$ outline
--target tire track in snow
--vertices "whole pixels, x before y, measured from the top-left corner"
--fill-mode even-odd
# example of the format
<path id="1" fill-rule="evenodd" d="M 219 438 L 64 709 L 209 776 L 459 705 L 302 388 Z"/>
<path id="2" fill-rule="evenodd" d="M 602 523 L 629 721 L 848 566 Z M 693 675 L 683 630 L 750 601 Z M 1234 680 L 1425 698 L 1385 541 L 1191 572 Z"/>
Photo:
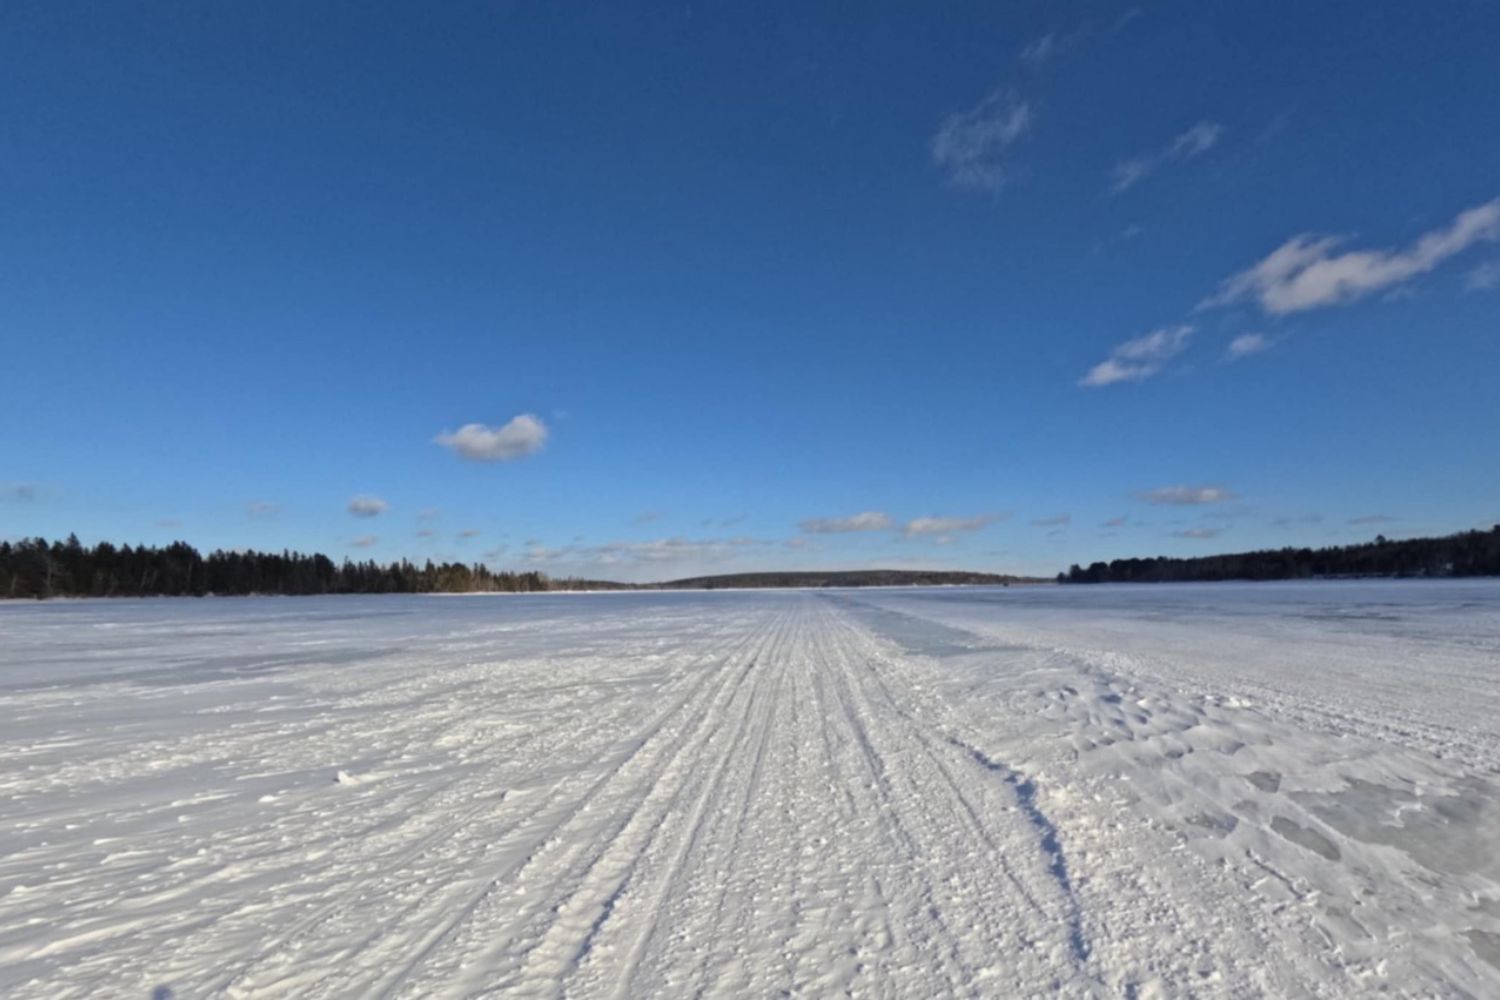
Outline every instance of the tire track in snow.
<path id="1" fill-rule="evenodd" d="M 562 908 L 598 912 L 582 940 L 571 942 L 569 929 L 561 920 L 549 927 L 547 938 L 532 952 L 522 972 L 523 977 L 559 983 L 577 972 L 635 877 L 673 815 L 680 811 L 684 790 L 718 733 L 715 723 L 719 712 L 709 711 L 691 734 L 702 737 L 690 752 L 692 764 L 679 763 L 686 754 L 674 754 L 671 767 L 656 780 L 641 805 L 585 873 L 584 884 L 571 895 Z M 723 710 L 728 713 L 748 684 L 753 692 L 751 677 L 762 673 L 756 669 L 765 657 L 764 652 L 751 658 L 740 673 L 736 674 Z M 638 824 L 645 812 L 645 805 L 662 786 L 661 777 L 683 773 L 670 792 L 662 794 L 660 808 Z M 693 808 L 687 822 L 688 830 L 683 845 L 685 851 L 695 841 L 707 792 L 697 797 L 698 806 Z M 526 975 L 537 963 L 536 956 L 551 944 L 566 957 L 550 964 L 554 967 Z M 716 783 L 730 757 L 721 753 L 712 772 Z M 638 839 L 625 838 L 638 825 L 645 829 Z M 742 722 L 743 715 L 734 716 Z"/>
<path id="2" fill-rule="evenodd" d="M 742 762 L 741 750 L 746 742 L 755 742 L 748 775 L 740 785 L 744 792 L 739 798 L 738 819 L 733 828 L 733 839 L 726 854 L 731 859 L 738 855 L 740 840 L 747 818 L 752 794 L 759 784 L 766 749 L 772 729 L 772 715 L 778 705 L 787 669 L 783 659 L 786 644 L 784 640 L 780 647 L 771 651 L 759 677 L 732 743 L 719 762 L 712 783 L 699 798 L 689 823 L 689 834 L 682 838 L 666 872 L 658 878 L 653 900 L 648 908 L 649 920 L 636 935 L 622 967 L 613 974 L 616 984 L 612 995 L 619 1000 L 628 997 L 648 946 L 663 921 L 668 896 L 686 866 L 689 855 L 697 847 L 707 811 L 713 799 L 718 796 L 733 765 Z M 723 912 L 724 894 L 721 890 L 715 909 L 716 917 Z M 765 674 L 774 670 L 774 678 L 767 682 Z"/>
<path id="3" fill-rule="evenodd" d="M 779 615 L 746 636 L 735 652 L 704 668 L 705 679 L 676 709 L 643 730 L 638 743 L 626 759 L 595 782 L 587 797 L 551 828 L 519 862 L 491 880 L 478 892 L 444 933 L 442 944 L 447 945 L 459 928 L 469 923 L 480 953 L 464 961 L 465 944 L 455 943 L 460 964 L 478 970 L 464 978 L 468 994 L 511 988 L 532 951 L 545 939 L 551 926 L 565 916 L 562 909 L 611 844 L 638 820 L 641 810 L 685 746 L 704 730 L 704 722 L 748 674 L 748 666 L 761 656 L 781 623 Z M 587 827 L 573 836 L 567 828 L 586 813 L 596 810 L 611 814 L 602 833 L 591 833 Z M 494 901 L 493 892 L 502 880 L 513 883 L 519 899 L 508 905 Z M 636 765 L 645 770 L 645 774 L 626 776 L 625 772 Z M 535 882 L 547 888 L 526 892 L 526 882 Z M 418 958 L 424 962 L 435 958 L 436 947 Z M 418 981 L 409 976 L 403 978 L 402 988 Z M 499 913 L 480 913 L 482 903 Z M 606 800 L 612 797 L 622 800 L 616 805 Z M 486 947 L 482 941 L 499 941 Z M 685 712 L 688 718 L 675 722 Z"/>
<path id="4" fill-rule="evenodd" d="M 653 956 L 658 961 L 692 970 L 685 979 L 667 978 L 656 991 L 681 996 L 824 995 L 855 993 L 859 976 L 870 974 L 871 951 L 906 947 L 892 930 L 871 867 L 883 865 L 894 852 L 887 842 L 870 842 L 867 831 L 877 820 L 878 807 L 866 791 L 864 809 L 854 809 L 854 789 L 869 781 L 844 780 L 830 734 L 837 721 L 829 716 L 822 665 L 816 654 L 815 637 L 820 624 L 814 598 L 800 594 L 796 633 L 778 651 L 778 683 L 747 768 L 741 767 L 729 783 L 732 799 L 719 805 L 712 828 L 688 878 L 670 905 L 678 936 L 689 943 Z M 707 883 L 712 906 L 698 905 L 692 897 Z"/>
<path id="5" fill-rule="evenodd" d="M 724 709 L 733 722 L 732 729 L 712 727 L 712 719 L 703 722 L 704 738 L 693 751 L 692 762 L 681 766 L 684 780 L 674 788 L 663 811 L 640 843 L 611 843 L 615 866 L 625 868 L 603 903 L 598 905 L 599 918 L 591 925 L 587 938 L 570 947 L 572 954 L 560 970 L 542 970 L 541 978 L 558 980 L 565 989 L 605 932 L 605 926 L 622 904 L 628 907 L 630 891 L 653 849 L 667 841 L 665 832 L 673 816 L 686 811 L 675 845 L 668 843 L 662 848 L 670 854 L 665 871 L 655 877 L 646 889 L 647 903 L 640 917 L 643 925 L 631 941 L 622 965 L 605 973 L 616 982 L 616 995 L 627 991 L 644 949 L 659 924 L 663 903 L 689 854 L 698 844 L 708 806 L 723 786 L 724 778 L 737 759 L 734 751 L 750 730 L 753 708 L 773 702 L 764 692 L 769 671 L 777 671 L 781 663 L 778 654 L 791 627 L 790 615 L 783 615 L 780 628 L 761 653 L 751 660 Z M 685 809 L 682 801 L 700 771 L 709 775 Z M 615 880 L 613 873 L 606 873 L 605 885 Z M 736 712 L 735 703 L 744 701 L 744 708 Z M 717 746 L 727 740 L 729 747 Z"/>
<path id="6" fill-rule="evenodd" d="M 938 847 L 936 836 L 926 844 L 921 843 L 910 824 L 927 825 L 925 815 L 905 815 L 914 802 L 894 787 L 894 780 L 885 757 L 876 749 L 870 730 L 870 708 L 855 694 L 856 684 L 841 647 L 830 643 L 827 624 L 817 637 L 823 646 L 817 659 L 830 676 L 839 723 L 847 729 L 870 788 L 874 790 L 873 814 L 878 817 L 881 830 L 896 856 L 919 860 L 929 858 L 929 849 Z M 955 987 L 971 977 L 960 957 L 958 935 L 936 900 L 936 890 L 929 878 L 913 878 L 909 871 L 891 889 L 907 906 L 903 916 L 912 921 L 906 933 L 916 949 L 932 952 L 941 965 L 948 984 Z"/>
<path id="7" fill-rule="evenodd" d="M 1011 792 L 1016 809 L 1026 818 L 1062 905 L 1068 950 L 1080 976 L 1091 954 L 1082 921 L 1082 907 L 1073 886 L 1056 829 L 1036 801 L 1036 784 L 1018 771 L 992 759 L 954 735 L 946 717 L 923 722 L 914 713 L 919 705 L 914 697 L 901 698 L 895 693 L 889 671 L 880 669 L 888 660 L 881 641 L 841 610 L 836 632 L 847 646 L 866 649 L 865 670 L 860 672 L 879 692 L 888 712 L 904 722 L 909 737 L 921 746 L 961 812 L 971 835 L 983 841 L 991 850 L 1007 880 L 1033 911 L 1051 920 L 1052 916 L 1040 901 L 1038 891 L 1027 886 L 1009 859 L 1006 845 L 995 839 L 937 740 L 959 750 L 965 758 L 999 775 Z M 941 703 L 922 698 L 933 715 L 947 716 Z M 910 682 L 905 687 L 907 695 L 917 694 Z M 910 673 L 910 661 L 904 657 L 906 671 Z"/>
<path id="8" fill-rule="evenodd" d="M 701 676 L 688 692 L 663 711 L 624 750 L 617 754 L 576 799 L 570 799 L 571 784 L 563 781 L 521 819 L 504 822 L 505 829 L 525 829 L 553 810 L 567 808 L 563 815 L 536 836 L 539 840 L 555 834 L 557 829 L 587 806 L 588 802 L 644 748 L 649 736 L 686 708 L 716 677 L 711 665 L 720 657 L 732 656 L 756 637 L 732 633 L 721 647 L 694 659 L 695 666 L 682 668 L 688 677 L 696 670 Z M 363 901 L 364 887 L 356 884 L 281 933 L 254 958 L 244 964 L 218 990 L 232 996 L 241 991 L 256 993 L 257 971 L 280 955 L 293 955 L 302 950 L 298 943 L 307 939 L 326 924 L 352 911 Z M 411 871 L 411 881 L 421 880 L 425 873 L 415 864 L 417 859 L 454 840 L 457 832 L 499 805 L 491 799 L 464 810 L 425 834 L 381 868 L 385 872 Z M 417 953 L 385 984 L 365 984 L 373 995 L 387 995 L 399 987 L 402 981 L 466 915 L 472 906 L 460 906 L 453 917 L 438 922 L 436 931 L 423 935 Z M 451 886 L 436 882 L 386 924 L 397 924 L 435 897 L 451 895 Z M 472 776 L 464 775 L 445 783 L 441 789 L 426 797 L 428 804 L 472 781 Z M 423 814 L 446 816 L 446 810 L 432 808 Z M 346 981 L 335 989 L 342 993 L 355 985 Z M 316 985 L 302 982 L 299 988 L 306 990 Z"/>
<path id="9" fill-rule="evenodd" d="M 764 704 L 762 711 L 766 717 L 754 732 L 755 745 L 748 775 L 738 786 L 729 841 L 724 850 L 727 857 L 732 859 L 739 856 L 745 830 L 749 823 L 755 794 L 762 785 L 766 757 L 773 730 L 772 721 L 769 717 L 774 711 L 785 680 L 784 667 L 777 679 L 772 698 Z M 716 931 L 724 927 L 729 893 L 729 879 L 722 875 L 718 880 L 718 889 L 709 924 Z M 701 996 L 706 987 L 711 954 L 705 954 L 703 960 L 696 965 L 692 989 L 683 991 L 694 996 Z M 623 977 L 616 996 L 622 996 L 639 967 L 641 956 L 637 955 L 632 963 L 629 977 Z"/>
<path id="10" fill-rule="evenodd" d="M 1070 947 L 1076 960 L 1080 963 L 1088 961 L 1089 949 L 1082 925 L 1081 910 L 1069 873 L 1066 859 L 1059 842 L 1057 828 L 1036 803 L 1036 783 L 1008 765 L 991 758 L 982 751 L 951 735 L 948 740 L 988 771 L 999 775 L 1002 781 L 1012 788 L 1022 811 L 1037 831 L 1042 851 L 1049 857 L 1048 868 L 1069 904 L 1068 922 Z"/>
<path id="11" fill-rule="evenodd" d="M 1047 867 L 1068 902 L 1069 943 L 1075 960 L 1080 963 L 1087 961 L 1089 950 L 1082 926 L 1080 909 L 1059 841 L 1056 827 L 1037 805 L 1035 783 L 1013 768 L 989 757 L 981 751 L 953 735 L 946 733 L 940 739 L 1000 778 L 1012 789 L 1018 807 L 1038 834 L 1040 850 L 1049 858 Z M 971 798 L 923 726 L 908 714 L 895 707 L 896 703 L 891 699 L 892 708 L 908 720 L 916 736 L 925 746 L 957 802 L 962 806 L 974 836 L 984 840 L 997 854 L 1006 877 L 1031 907 L 1041 915 L 1047 912 L 1031 889 L 1023 883 L 1006 857 L 1004 847 L 997 842 L 986 826 Z M 889 698 L 889 688 L 873 669 L 872 673 Z"/>

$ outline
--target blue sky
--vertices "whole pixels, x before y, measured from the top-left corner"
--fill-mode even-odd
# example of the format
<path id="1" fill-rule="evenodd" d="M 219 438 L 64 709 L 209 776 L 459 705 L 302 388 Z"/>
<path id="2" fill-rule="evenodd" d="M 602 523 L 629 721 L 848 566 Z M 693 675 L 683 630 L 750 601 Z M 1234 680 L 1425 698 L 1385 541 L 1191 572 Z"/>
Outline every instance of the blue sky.
<path id="1" fill-rule="evenodd" d="M 8 3 L 0 13 L 0 357 L 0 534 L 325 551 L 337 557 L 483 559 L 496 566 L 637 579 L 772 567 L 938 566 L 1046 573 L 1098 558 L 1324 544 L 1463 529 L 1500 521 L 1500 200 L 1500 6 L 1479 0 L 1431 5 L 1332 2 L 1235 4 L 727 5 Z"/>

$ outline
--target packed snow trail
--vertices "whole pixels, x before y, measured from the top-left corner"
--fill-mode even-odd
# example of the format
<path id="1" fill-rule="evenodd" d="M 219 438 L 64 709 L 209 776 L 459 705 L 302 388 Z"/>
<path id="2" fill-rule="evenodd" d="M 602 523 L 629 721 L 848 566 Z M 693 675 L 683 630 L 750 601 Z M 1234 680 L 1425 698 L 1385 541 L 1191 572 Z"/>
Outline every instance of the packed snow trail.
<path id="1" fill-rule="evenodd" d="M 1428 601 L 1433 591 L 1299 592 L 1266 603 L 1162 589 L 1145 609 L 1069 589 L 508 597 L 106 602 L 0 606 L 0 996 L 252 997 L 1025 996 L 1493 995 L 1500 990 L 1500 870 L 1494 852 L 1500 736 L 1482 720 L 1500 705 L 1500 589 L 1491 584 Z M 1305 611 L 1381 606 L 1385 633 Z"/>

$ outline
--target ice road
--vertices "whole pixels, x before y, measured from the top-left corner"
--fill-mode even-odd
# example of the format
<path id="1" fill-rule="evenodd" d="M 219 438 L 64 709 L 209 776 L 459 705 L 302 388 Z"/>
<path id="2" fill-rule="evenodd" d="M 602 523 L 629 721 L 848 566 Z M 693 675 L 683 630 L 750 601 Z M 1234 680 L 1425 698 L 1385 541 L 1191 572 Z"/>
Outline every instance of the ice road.
<path id="1" fill-rule="evenodd" d="M 653 594 L 109 601 L 0 605 L 0 995 L 11 997 L 805 997 L 1500 996 L 1500 583 L 1488 581 Z"/>

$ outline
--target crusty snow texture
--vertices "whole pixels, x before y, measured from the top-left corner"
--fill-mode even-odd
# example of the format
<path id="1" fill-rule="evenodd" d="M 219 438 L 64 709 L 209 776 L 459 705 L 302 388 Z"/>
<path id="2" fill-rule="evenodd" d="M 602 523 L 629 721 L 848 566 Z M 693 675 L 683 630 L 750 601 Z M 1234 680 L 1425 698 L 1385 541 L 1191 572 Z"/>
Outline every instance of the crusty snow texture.
<path id="1" fill-rule="evenodd" d="M 0 996 L 30 997 L 869 997 L 1500 996 L 1500 585 L 1390 582 L 1265 585 L 81 602 L 0 605 Z"/>

